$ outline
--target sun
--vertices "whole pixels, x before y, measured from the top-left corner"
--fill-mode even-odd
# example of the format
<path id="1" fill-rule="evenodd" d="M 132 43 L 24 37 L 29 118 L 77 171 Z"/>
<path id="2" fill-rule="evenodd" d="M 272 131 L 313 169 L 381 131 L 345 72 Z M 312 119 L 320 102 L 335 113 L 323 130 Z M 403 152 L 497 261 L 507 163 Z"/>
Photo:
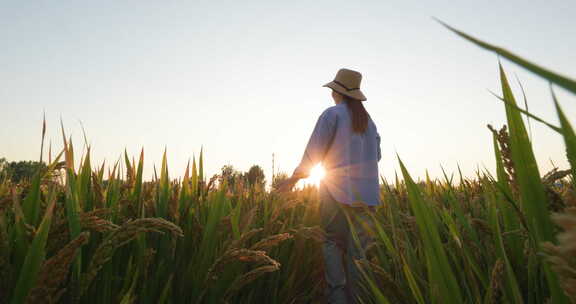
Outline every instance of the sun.
<path id="1" fill-rule="evenodd" d="M 324 178 L 326 173 L 324 167 L 320 164 L 319 164 L 315 166 L 310 170 L 310 175 L 309 177 L 305 179 L 305 183 L 308 184 L 312 184 L 318 186 L 323 178 Z"/>

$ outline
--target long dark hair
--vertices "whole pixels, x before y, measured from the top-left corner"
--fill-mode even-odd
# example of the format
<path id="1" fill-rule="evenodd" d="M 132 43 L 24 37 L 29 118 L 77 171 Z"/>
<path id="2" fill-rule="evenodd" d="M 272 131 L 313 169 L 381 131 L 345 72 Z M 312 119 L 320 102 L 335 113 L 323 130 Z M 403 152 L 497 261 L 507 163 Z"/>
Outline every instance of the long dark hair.
<path id="1" fill-rule="evenodd" d="M 360 100 L 355 99 L 345 96 L 344 100 L 350 112 L 352 120 L 352 128 L 354 133 L 364 134 L 368 126 L 369 115 L 365 108 Z"/>

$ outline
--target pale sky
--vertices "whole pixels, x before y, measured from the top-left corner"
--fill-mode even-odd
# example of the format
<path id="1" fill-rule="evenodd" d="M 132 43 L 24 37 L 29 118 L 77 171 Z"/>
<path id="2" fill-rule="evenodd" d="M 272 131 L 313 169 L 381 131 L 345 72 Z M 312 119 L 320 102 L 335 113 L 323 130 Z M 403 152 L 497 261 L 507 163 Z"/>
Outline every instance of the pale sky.
<path id="1" fill-rule="evenodd" d="M 0 156 L 12 160 L 38 160 L 42 114 L 46 110 L 49 137 L 55 151 L 62 148 L 59 120 L 63 119 L 67 134 L 72 135 L 77 153 L 82 152 L 83 142 L 80 120 L 86 129 L 94 161 L 114 163 L 125 149 L 137 158 L 140 148 L 144 147 L 146 178 L 151 177 L 153 164 L 159 165 L 166 146 L 171 177 L 182 176 L 187 160 L 204 148 L 206 169 L 209 175 L 217 173 L 223 165 L 230 164 L 243 171 L 255 164 L 262 166 L 270 180 L 272 152 L 276 154 L 276 169 L 290 173 L 297 166 L 318 116 L 332 104 L 329 89 L 321 87 L 342 67 L 358 70 L 364 75 L 362 89 L 368 98 L 365 104 L 382 137 L 381 175 L 391 179 L 398 168 L 397 152 L 414 177 L 424 177 L 426 168 L 434 178 L 441 176 L 441 166 L 453 174 L 459 164 L 465 175 L 472 177 L 477 167 L 493 170 L 494 162 L 491 134 L 485 126 L 489 123 L 499 128 L 505 121 L 504 105 L 487 91 L 500 92 L 496 55 L 480 49 L 450 32 L 432 20 L 432 16 L 481 39 L 506 48 L 526 58 L 572 78 L 576 77 L 576 1 L 1 1 L 0 6 L 0 144 Z M 521 100 L 514 73 L 520 78 L 527 92 L 530 110 L 545 119 L 558 124 L 546 82 L 505 60 L 504 65 Z M 551 161 L 563 168 L 568 167 L 561 137 L 542 125 L 532 122 L 534 148 L 542 174 L 551 168 Z M 576 97 L 557 88 L 560 101 L 569 119 L 576 115 Z"/>

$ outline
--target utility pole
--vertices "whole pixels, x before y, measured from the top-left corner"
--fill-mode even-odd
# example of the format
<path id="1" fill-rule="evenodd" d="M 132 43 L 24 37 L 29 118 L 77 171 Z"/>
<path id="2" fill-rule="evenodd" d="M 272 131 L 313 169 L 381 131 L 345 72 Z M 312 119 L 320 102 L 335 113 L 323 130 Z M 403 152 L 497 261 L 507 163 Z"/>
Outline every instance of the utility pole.
<path id="1" fill-rule="evenodd" d="M 275 174 L 275 155 L 276 154 L 272 153 L 272 175 L 271 182 L 272 180 L 272 185 L 274 184 Z"/>

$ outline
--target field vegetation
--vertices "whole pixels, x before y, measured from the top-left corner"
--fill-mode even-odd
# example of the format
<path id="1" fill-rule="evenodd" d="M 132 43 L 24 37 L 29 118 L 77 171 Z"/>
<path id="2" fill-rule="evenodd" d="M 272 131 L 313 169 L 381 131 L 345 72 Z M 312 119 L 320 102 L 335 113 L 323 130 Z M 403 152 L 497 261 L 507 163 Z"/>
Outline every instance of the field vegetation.
<path id="1" fill-rule="evenodd" d="M 4 175 L 0 181 L 0 303 L 322 303 L 324 283 L 321 249 L 324 234 L 319 225 L 317 188 L 308 187 L 283 195 L 268 191 L 261 182 L 251 182 L 238 178 L 207 178 L 204 173 L 202 152 L 184 171 L 181 179 L 171 179 L 165 154 L 159 170 L 151 181 L 143 181 L 144 151 L 135 159 L 125 154 L 122 161 L 108 166 L 91 162 L 89 147 L 76 168 L 74 146 L 62 129 L 63 150 L 55 156 L 48 152 L 46 164 L 31 179 L 14 182 Z M 377 303 L 576 303 L 576 136 L 552 91 L 552 100 L 561 125 L 555 126 L 522 109 L 515 100 L 504 71 L 500 66 L 501 93 L 495 96 L 503 102 L 508 125 L 501 128 L 488 127 L 494 139 L 486 149 L 493 149 L 497 174 L 479 170 L 474 177 L 446 174 L 443 179 L 415 182 L 399 158 L 402 176 L 393 181 L 382 180 L 381 195 L 384 203 L 374 213 L 374 226 L 369 227 L 375 239 L 368 249 L 368 260 L 358 262 L 365 275 L 364 285 Z M 564 138 L 570 168 L 541 174 L 538 169 L 525 126 L 523 116 L 541 122 Z M 493 51 L 572 93 L 576 93 L 576 82 L 535 65 L 513 54 L 450 28 L 457 34 L 481 47 Z"/>

